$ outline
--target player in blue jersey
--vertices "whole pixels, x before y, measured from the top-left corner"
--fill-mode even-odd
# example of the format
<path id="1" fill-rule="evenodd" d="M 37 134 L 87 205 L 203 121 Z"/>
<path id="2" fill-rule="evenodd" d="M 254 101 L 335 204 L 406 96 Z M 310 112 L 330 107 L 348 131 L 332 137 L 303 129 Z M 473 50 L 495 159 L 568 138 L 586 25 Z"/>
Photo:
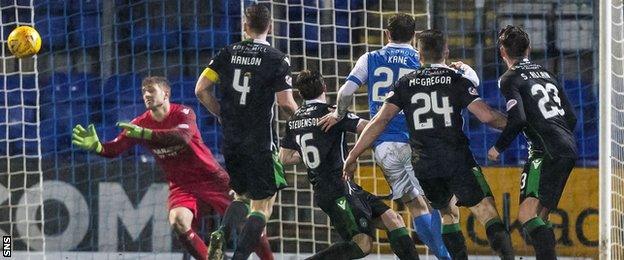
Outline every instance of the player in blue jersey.
<path id="1" fill-rule="evenodd" d="M 390 90 L 391 85 L 404 76 L 420 67 L 420 61 L 419 54 L 410 43 L 415 34 L 415 19 L 407 14 L 400 13 L 390 18 L 385 33 L 390 42 L 381 49 L 366 53 L 360 57 L 344 84 L 339 91 L 336 111 L 322 118 L 321 123 L 326 130 L 342 119 L 345 115 L 355 92 L 360 85 L 368 84 L 368 99 L 371 118 L 376 115 L 383 104 L 386 95 Z M 392 198 L 396 200 L 400 199 L 406 205 L 413 217 L 413 227 L 421 241 L 425 243 L 436 256 L 442 260 L 451 258 L 442 240 L 441 229 L 441 219 L 438 210 L 430 211 L 422 189 L 415 176 L 411 161 L 411 151 L 405 115 L 401 112 L 389 122 L 384 131 L 376 140 L 373 145 L 376 162 L 382 167 L 384 175 L 392 190 Z"/>

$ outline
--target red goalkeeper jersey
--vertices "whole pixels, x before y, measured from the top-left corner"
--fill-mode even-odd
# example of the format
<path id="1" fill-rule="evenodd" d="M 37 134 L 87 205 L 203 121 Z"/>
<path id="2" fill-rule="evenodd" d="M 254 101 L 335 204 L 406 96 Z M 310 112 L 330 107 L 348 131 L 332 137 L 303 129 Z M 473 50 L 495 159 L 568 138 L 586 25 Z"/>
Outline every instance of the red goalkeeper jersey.
<path id="1" fill-rule="evenodd" d="M 168 115 L 160 122 L 153 119 L 149 110 L 132 120 L 131 123 L 153 130 L 151 141 L 124 136 L 126 129 L 112 141 L 103 143 L 103 149 L 100 155 L 107 157 L 115 157 L 137 143 L 149 149 L 162 169 L 166 174 L 166 179 L 170 182 L 170 186 L 176 186 L 194 184 L 201 182 L 223 182 L 223 178 L 214 178 L 222 169 L 209 150 L 203 142 L 197 126 L 195 113 L 191 108 L 178 104 L 171 103 Z M 228 185 L 228 183 L 215 183 L 215 185 Z"/>

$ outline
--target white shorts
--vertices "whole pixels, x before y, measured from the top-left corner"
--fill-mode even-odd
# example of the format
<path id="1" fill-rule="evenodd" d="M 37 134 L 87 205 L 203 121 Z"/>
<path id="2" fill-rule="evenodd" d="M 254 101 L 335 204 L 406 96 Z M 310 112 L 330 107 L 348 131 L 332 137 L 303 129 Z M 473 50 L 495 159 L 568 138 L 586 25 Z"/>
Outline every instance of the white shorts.
<path id="1" fill-rule="evenodd" d="M 411 160 L 411 148 L 408 143 L 394 142 L 383 142 L 375 147 L 374 152 L 374 156 L 377 164 L 380 165 L 383 170 L 386 181 L 388 182 L 392 190 L 392 199 L 395 200 L 401 198 L 405 202 L 410 201 L 419 196 L 424 196 L 424 192 L 417 179 L 416 179 Z"/>

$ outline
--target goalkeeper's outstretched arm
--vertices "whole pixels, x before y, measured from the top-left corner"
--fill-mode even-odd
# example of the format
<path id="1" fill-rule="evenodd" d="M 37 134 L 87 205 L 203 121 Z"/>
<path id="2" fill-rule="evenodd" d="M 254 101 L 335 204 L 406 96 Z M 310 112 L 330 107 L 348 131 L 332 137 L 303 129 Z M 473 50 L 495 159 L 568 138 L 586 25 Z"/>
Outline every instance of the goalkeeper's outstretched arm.
<path id="1" fill-rule="evenodd" d="M 91 124 L 85 129 L 80 125 L 76 125 L 73 130 L 72 137 L 72 144 L 84 150 L 97 153 L 102 156 L 111 158 L 117 156 L 127 150 L 132 146 L 136 144 L 136 139 L 128 137 L 121 132 L 114 140 L 104 143 L 100 142 L 93 124 Z"/>

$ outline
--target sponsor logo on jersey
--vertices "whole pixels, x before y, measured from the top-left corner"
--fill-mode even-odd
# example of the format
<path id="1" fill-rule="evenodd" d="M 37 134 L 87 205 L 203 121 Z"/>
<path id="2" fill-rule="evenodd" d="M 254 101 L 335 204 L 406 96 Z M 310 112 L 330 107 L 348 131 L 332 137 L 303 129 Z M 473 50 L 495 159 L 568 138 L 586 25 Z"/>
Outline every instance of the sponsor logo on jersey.
<path id="1" fill-rule="evenodd" d="M 537 159 L 532 162 L 534 168 L 537 169 L 538 169 L 542 162 L 542 160 L 541 159 Z"/>
<path id="2" fill-rule="evenodd" d="M 343 196 L 343 198 L 338 199 L 337 204 L 341 209 L 346 210 L 346 200 Z"/>
<path id="3" fill-rule="evenodd" d="M 516 105 L 517 105 L 517 100 L 513 99 L 509 100 L 506 104 L 506 110 L 509 111 Z"/>
<path id="4" fill-rule="evenodd" d="M 478 95 L 478 90 L 474 87 L 469 87 L 468 90 L 469 94 L 473 95 L 474 96 L 478 96 L 479 94 Z"/>

